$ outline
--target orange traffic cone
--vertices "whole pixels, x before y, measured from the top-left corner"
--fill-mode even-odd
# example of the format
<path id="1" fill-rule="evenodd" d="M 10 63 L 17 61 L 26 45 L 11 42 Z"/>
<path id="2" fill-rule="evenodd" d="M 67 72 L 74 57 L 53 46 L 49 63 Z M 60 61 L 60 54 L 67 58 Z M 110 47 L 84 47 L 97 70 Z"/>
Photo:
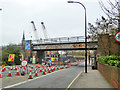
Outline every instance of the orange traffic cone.
<path id="1" fill-rule="evenodd" d="M 1 68 L 0 71 L 0 78 L 2 78 Z"/>
<path id="2" fill-rule="evenodd" d="M 34 76 L 38 76 L 37 71 L 36 69 L 35 74 Z"/>
<path id="3" fill-rule="evenodd" d="M 19 69 L 17 67 L 17 70 L 16 75 L 21 75 L 19 73 Z"/>
<path id="4" fill-rule="evenodd" d="M 43 68 L 43 75 L 45 75 L 45 72 Z"/>
<path id="5" fill-rule="evenodd" d="M 12 76 L 10 71 L 9 69 L 8 77 L 11 76 Z"/>
<path id="6" fill-rule="evenodd" d="M 33 79 L 32 76 L 32 72 L 30 72 L 29 75 L 28 79 Z"/>

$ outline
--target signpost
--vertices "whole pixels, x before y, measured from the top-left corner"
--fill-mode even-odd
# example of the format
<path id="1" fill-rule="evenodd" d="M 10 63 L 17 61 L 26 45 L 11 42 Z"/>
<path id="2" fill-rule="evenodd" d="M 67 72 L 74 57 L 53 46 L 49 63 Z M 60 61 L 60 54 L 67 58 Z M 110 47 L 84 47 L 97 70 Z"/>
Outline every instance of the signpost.
<path id="1" fill-rule="evenodd" d="M 116 41 L 120 43 L 120 31 L 119 31 L 114 35 L 116 36 L 114 36 Z"/>

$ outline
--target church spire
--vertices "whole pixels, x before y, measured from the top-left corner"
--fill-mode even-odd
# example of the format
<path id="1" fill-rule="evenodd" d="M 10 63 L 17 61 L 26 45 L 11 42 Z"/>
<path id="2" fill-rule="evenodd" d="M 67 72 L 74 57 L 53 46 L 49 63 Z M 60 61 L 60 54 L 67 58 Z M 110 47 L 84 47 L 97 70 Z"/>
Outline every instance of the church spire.
<path id="1" fill-rule="evenodd" d="M 26 40 L 25 39 L 25 35 L 23 30 L 23 36 L 22 41 Z"/>

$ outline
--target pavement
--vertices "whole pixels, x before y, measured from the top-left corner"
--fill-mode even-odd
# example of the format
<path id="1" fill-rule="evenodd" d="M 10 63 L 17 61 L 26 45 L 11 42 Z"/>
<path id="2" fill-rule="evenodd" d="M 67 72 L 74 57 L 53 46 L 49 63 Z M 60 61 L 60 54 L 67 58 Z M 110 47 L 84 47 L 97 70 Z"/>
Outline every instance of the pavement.
<path id="1" fill-rule="evenodd" d="M 88 66 L 88 71 L 86 74 L 84 71 L 81 73 L 79 75 L 76 79 L 77 80 L 73 80 L 75 81 L 70 85 L 72 86 L 70 86 L 65 90 L 72 88 L 80 88 L 78 89 L 82 88 L 80 89 L 86 89 L 84 90 L 89 89 L 95 88 L 95 90 L 98 89 L 102 90 L 101 89 L 101 88 L 113 90 L 117 90 L 112 86 L 113 85 L 109 83 L 102 75 L 98 70 L 92 70 L 91 66 Z"/>

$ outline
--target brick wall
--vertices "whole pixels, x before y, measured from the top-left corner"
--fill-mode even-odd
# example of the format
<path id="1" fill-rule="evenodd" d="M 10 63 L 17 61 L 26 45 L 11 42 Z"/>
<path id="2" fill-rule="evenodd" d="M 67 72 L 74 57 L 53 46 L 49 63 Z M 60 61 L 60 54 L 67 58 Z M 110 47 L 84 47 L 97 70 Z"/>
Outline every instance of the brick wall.
<path id="1" fill-rule="evenodd" d="M 120 68 L 114 67 L 115 66 L 111 66 L 104 64 L 98 63 L 98 69 L 107 80 L 116 88 L 118 88 L 118 90 L 120 90 Z"/>
<path id="2" fill-rule="evenodd" d="M 99 35 L 98 41 L 98 45 L 97 54 L 99 54 L 101 56 L 114 55 L 120 56 L 120 44 L 115 41 L 114 36 L 115 35 L 110 36 L 109 34 L 102 34 L 104 35 Z"/>

